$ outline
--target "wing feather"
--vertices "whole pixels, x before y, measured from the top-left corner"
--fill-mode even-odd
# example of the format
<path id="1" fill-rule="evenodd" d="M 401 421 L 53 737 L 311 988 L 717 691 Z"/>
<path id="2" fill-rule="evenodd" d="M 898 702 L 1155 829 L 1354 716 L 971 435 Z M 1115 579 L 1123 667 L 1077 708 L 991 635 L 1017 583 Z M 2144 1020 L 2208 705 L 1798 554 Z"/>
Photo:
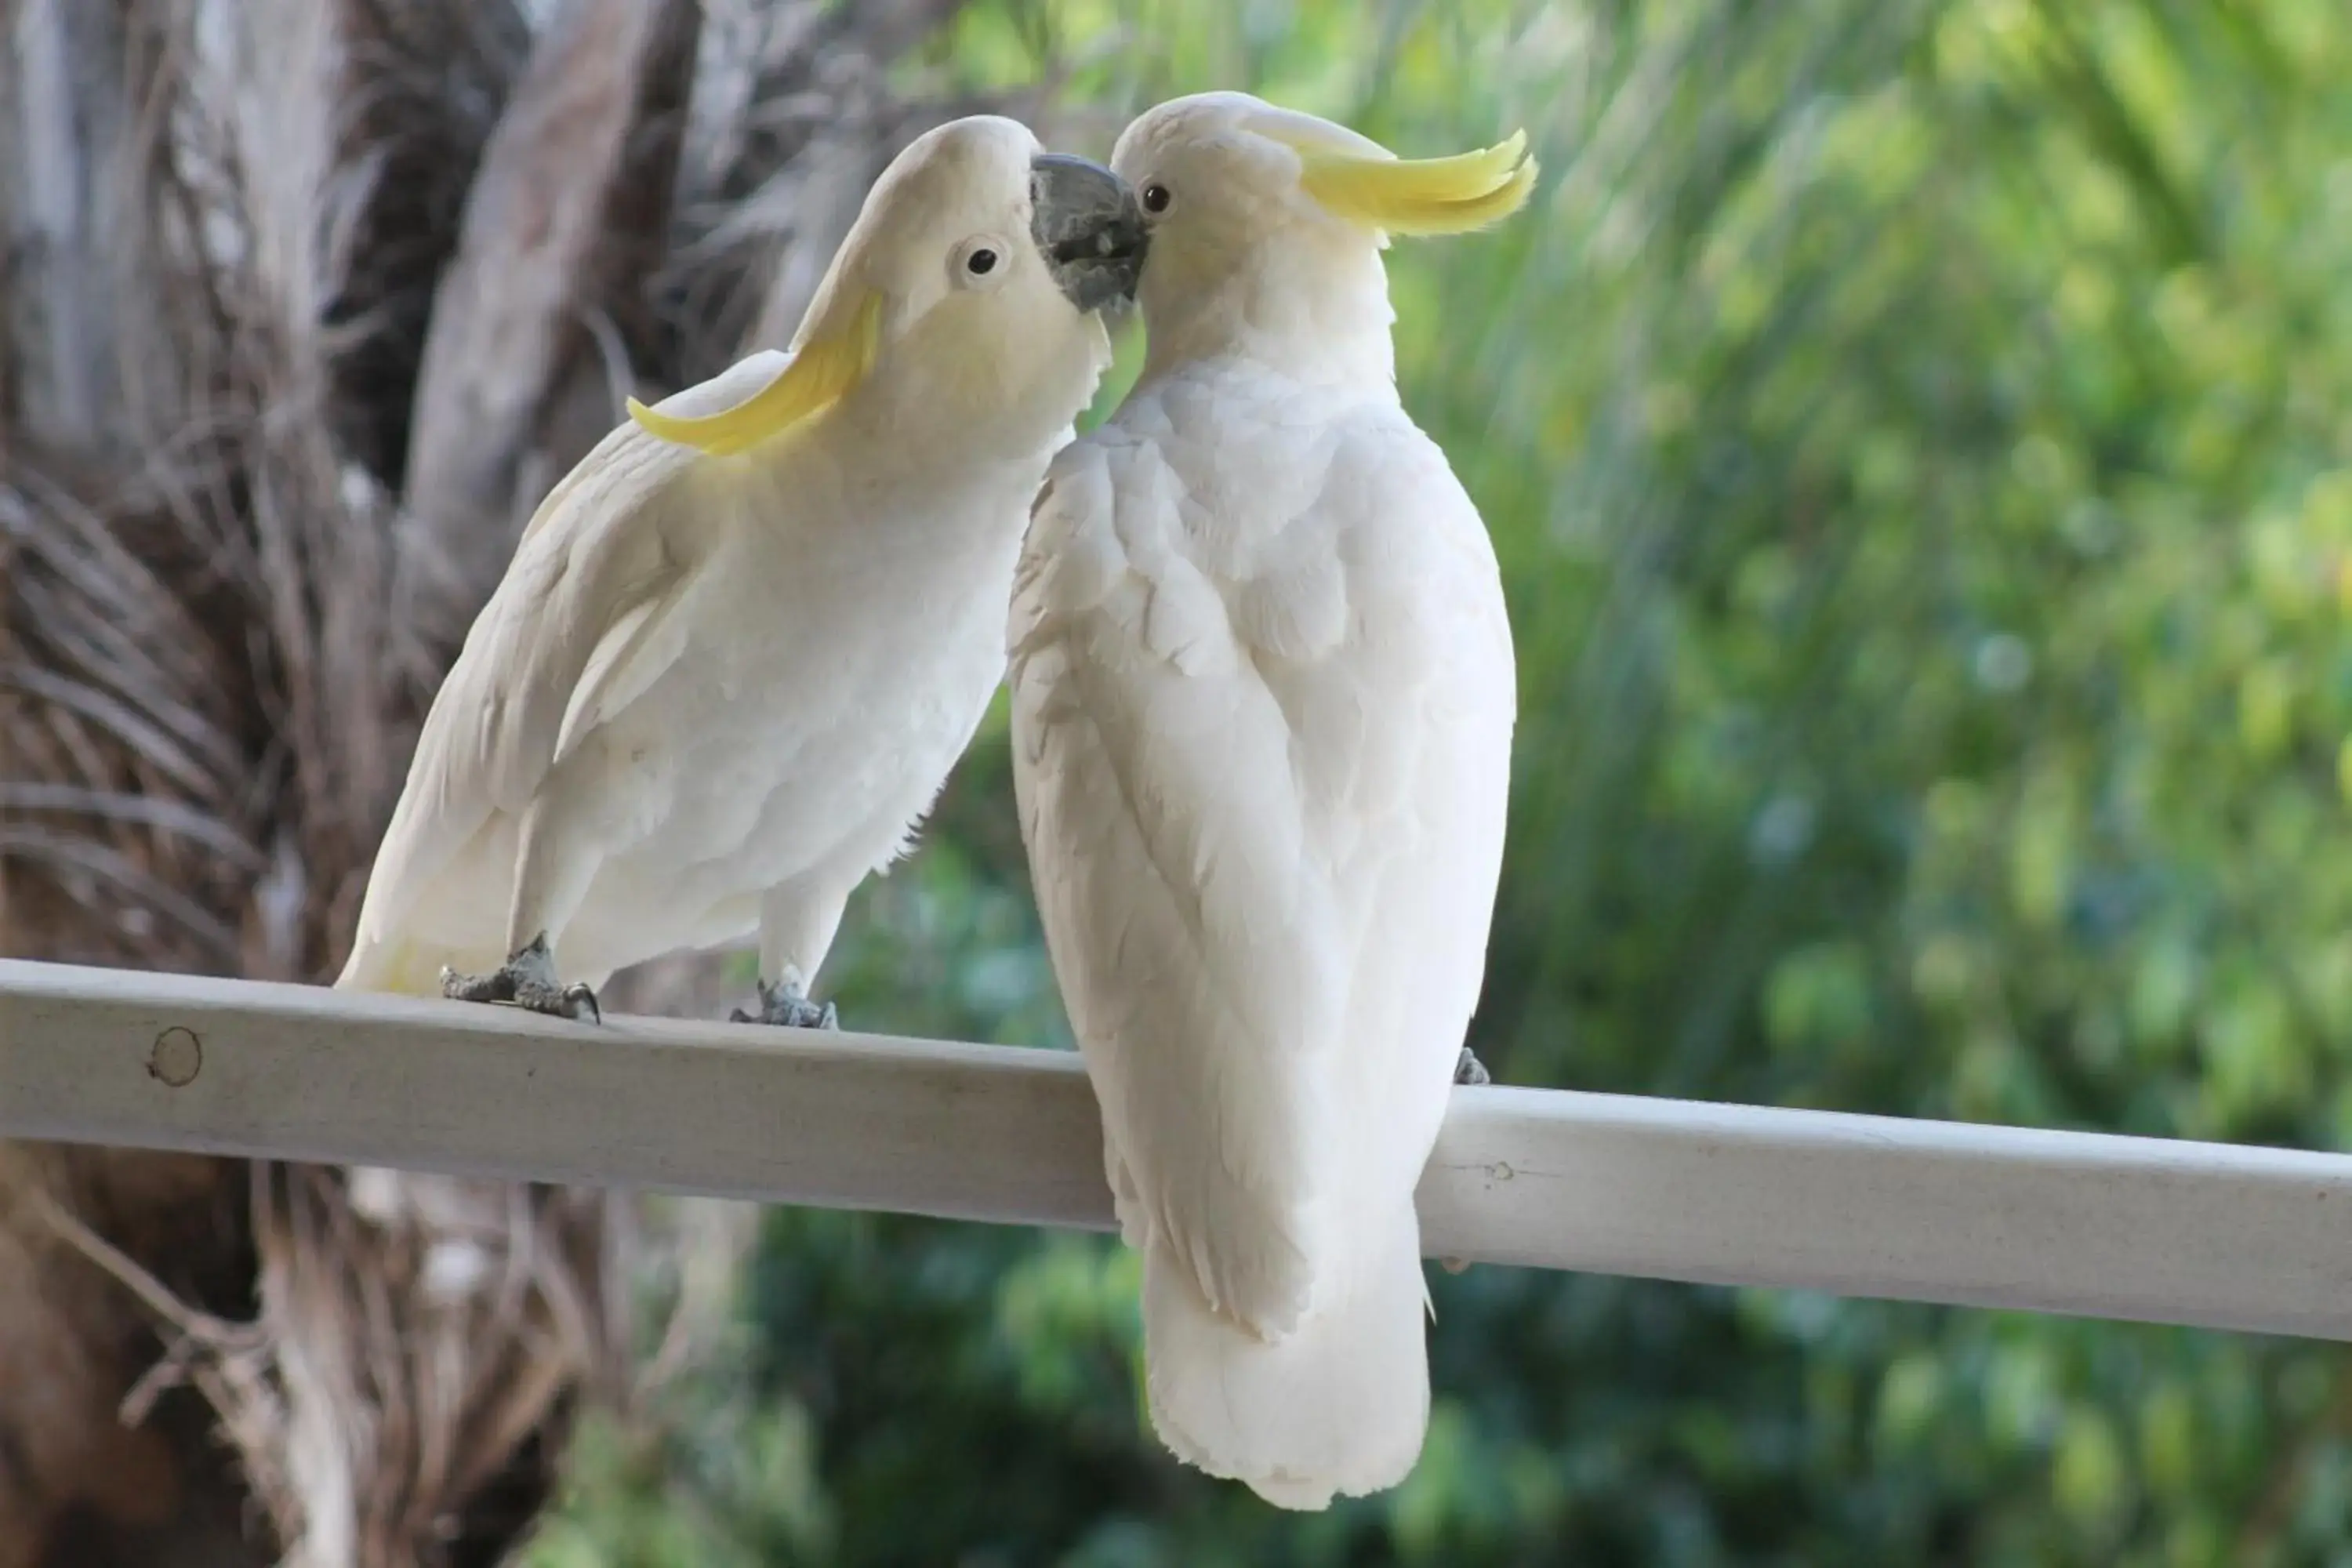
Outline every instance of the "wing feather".
<path id="1" fill-rule="evenodd" d="M 1166 1237 L 1213 1307 L 1264 1339 L 1280 1340 L 1313 1308 L 1357 1194 L 1340 1190 L 1368 1143 L 1432 1135 L 1477 984 L 1497 860 L 1510 721 L 1510 656 L 1490 547 L 1440 454 L 1397 415 L 1395 428 L 1325 441 L 1298 511 L 1252 537 L 1244 562 L 1223 517 L 1202 518 L 1162 440 L 1110 427 L 1066 452 L 1040 500 L 1016 592 L 1013 635 L 1016 789 L 1050 947 L 1102 1107 L 1108 1142 L 1144 1220 Z M 1442 960 L 1440 1017 L 1409 1017 L 1429 959 Z M 1370 1001 L 1392 1002 L 1397 1016 L 1366 1016 Z"/>
<path id="2" fill-rule="evenodd" d="M 686 647 L 685 617 L 677 614 L 703 540 L 686 491 L 704 458 L 625 423 L 614 430 L 549 493 L 523 531 L 507 572 L 471 629 L 422 727 L 403 792 L 372 870 L 345 981 L 383 964 L 417 899 L 498 814 L 524 812 L 554 763 L 644 692 Z M 773 378 L 782 356 L 763 353 L 663 402 L 663 410 L 690 414 L 727 405 L 747 387 Z"/>

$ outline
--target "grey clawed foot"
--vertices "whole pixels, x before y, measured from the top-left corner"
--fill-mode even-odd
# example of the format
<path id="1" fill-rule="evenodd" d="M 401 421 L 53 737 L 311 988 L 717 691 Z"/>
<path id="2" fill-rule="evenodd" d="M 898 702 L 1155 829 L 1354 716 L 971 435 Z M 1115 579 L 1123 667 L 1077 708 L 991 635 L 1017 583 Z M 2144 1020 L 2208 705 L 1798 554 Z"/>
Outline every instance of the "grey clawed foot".
<path id="1" fill-rule="evenodd" d="M 518 985 L 514 1000 L 517 1006 L 545 1014 L 601 1024 L 601 1005 L 593 990 L 583 982 L 561 987 Z"/>
<path id="2" fill-rule="evenodd" d="M 542 931 L 515 952 L 500 968 L 482 975 L 464 975 L 445 965 L 439 977 L 444 998 L 479 1003 L 508 1004 L 541 1014 L 577 1020 L 585 1018 L 601 1024 L 601 1006 L 592 988 L 583 984 L 562 984 L 556 971 L 546 936 Z"/>
<path id="3" fill-rule="evenodd" d="M 812 1003 L 796 979 L 789 975 L 772 986 L 762 980 L 756 984 L 761 1008 L 756 1015 L 737 1008 L 730 1013 L 731 1023 L 758 1023 L 780 1026 L 835 1030 L 839 1028 L 835 1005 L 828 1002 L 821 1005 Z"/>
<path id="4" fill-rule="evenodd" d="M 1453 1081 L 1456 1086 L 1481 1086 L 1490 1084 L 1492 1080 L 1488 1071 L 1466 1045 L 1460 1052 Z M 1467 1261 L 1460 1258 L 1443 1258 L 1440 1265 L 1450 1274 L 1458 1275 L 1465 1271 L 1469 1265 Z"/>

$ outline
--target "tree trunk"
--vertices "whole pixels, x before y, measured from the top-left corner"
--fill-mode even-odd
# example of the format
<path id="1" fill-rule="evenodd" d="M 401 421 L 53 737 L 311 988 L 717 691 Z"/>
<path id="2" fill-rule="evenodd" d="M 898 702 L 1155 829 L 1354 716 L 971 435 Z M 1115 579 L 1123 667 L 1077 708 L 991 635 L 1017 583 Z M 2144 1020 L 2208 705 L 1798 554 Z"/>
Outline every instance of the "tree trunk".
<path id="1" fill-rule="evenodd" d="M 953 1 L 736 0 L 10 0 L 0 5 L 0 952 L 66 961 L 320 980 L 336 968 L 425 704 L 537 499 L 612 424 L 626 394 L 657 396 L 784 332 L 881 163 L 951 107 L 900 101 L 883 68 L 952 9 Z M 16 1144 L 0 1147 L 0 1568 L 474 1564 L 500 1560 L 537 1517 L 582 1401 L 621 1387 L 630 1352 L 627 1210 L 598 1193 Z"/>

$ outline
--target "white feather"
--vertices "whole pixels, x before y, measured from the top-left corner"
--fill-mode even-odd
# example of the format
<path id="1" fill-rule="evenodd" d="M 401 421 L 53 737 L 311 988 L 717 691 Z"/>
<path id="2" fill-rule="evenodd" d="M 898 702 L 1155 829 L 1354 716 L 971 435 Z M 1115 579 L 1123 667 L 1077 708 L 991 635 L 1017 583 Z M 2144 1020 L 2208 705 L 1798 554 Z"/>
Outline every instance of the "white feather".
<path id="1" fill-rule="evenodd" d="M 1391 1486 L 1412 1468 L 1426 1427 L 1425 1300 L 1412 1194 L 1438 1129 L 1480 980 L 1502 843 L 1515 683 L 1499 578 L 1484 527 L 1443 457 L 1401 410 L 1391 386 L 1297 382 L 1239 356 L 1177 366 L 1146 383 L 1108 426 L 1058 458 L 1034 520 L 1015 592 L 1012 636 L 1016 791 L 1050 949 L 1103 1111 L 1108 1158 L 1127 1238 L 1146 1252 L 1145 1321 L 1152 1420 L 1178 1456 L 1294 1508 Z"/>
<path id="2" fill-rule="evenodd" d="M 1034 137 L 1012 121 L 977 116 L 928 132 L 885 173 L 834 269 L 886 300 L 893 327 L 868 374 L 835 405 L 740 456 L 710 457 L 623 424 L 545 499 L 434 703 L 371 879 L 341 986 L 433 992 L 442 964 L 480 973 L 544 929 L 564 979 L 600 984 L 614 968 L 761 930 L 763 964 L 814 977 L 855 886 L 898 854 L 976 729 L 1003 675 L 1003 612 L 1031 500 L 1108 358 L 1100 321 L 1074 309 L 1036 249 L 1003 240 L 1029 227 Z M 661 405 L 676 416 L 720 412 L 775 380 L 788 356 L 764 352 Z M 975 234 L 1004 250 L 984 282 L 954 263 Z"/>

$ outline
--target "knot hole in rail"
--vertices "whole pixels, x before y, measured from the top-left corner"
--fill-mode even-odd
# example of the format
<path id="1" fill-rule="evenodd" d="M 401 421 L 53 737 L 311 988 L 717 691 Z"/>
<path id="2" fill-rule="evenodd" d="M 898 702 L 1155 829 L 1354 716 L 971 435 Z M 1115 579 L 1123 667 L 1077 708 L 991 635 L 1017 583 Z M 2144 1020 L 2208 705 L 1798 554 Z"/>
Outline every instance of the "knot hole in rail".
<path id="1" fill-rule="evenodd" d="M 152 1047 L 147 1070 L 149 1076 L 173 1089 L 184 1088 L 194 1080 L 201 1069 L 203 1056 L 200 1038 L 185 1026 L 171 1026 L 158 1034 Z"/>

